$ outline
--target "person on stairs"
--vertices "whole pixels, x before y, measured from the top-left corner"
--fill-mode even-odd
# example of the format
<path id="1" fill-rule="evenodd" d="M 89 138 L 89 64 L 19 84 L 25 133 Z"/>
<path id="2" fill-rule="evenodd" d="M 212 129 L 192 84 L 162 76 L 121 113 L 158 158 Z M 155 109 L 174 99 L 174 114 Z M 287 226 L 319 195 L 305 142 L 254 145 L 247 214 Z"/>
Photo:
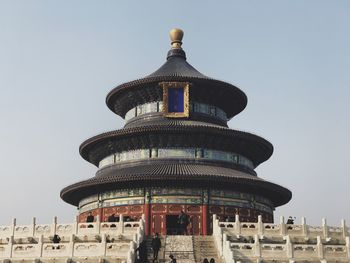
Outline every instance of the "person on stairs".
<path id="1" fill-rule="evenodd" d="M 161 245 L 161 241 L 159 237 L 159 235 L 157 232 L 154 237 L 152 239 L 152 244 L 151 242 L 153 253 L 153 261 L 154 263 L 157 259 L 158 261 L 158 253 L 160 249 Z"/>
<path id="2" fill-rule="evenodd" d="M 177 262 L 175 257 L 171 254 L 170 253 L 169 258 L 172 260 L 168 263 L 176 263 Z"/>
<path id="3" fill-rule="evenodd" d="M 138 261 L 136 262 L 141 263 L 147 263 L 147 245 L 145 240 L 143 240 L 139 245 L 139 247 L 134 251 L 137 252 L 138 252 Z"/>

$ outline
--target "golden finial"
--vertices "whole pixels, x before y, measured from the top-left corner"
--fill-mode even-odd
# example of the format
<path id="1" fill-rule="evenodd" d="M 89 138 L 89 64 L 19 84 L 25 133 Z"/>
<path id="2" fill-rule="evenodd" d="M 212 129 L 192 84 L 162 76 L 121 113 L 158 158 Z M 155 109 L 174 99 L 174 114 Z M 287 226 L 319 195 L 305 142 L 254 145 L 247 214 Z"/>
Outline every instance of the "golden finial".
<path id="1" fill-rule="evenodd" d="M 182 40 L 184 33 L 181 29 L 175 28 L 171 30 L 169 34 L 170 34 L 170 36 L 172 48 L 179 49 L 181 49 L 182 41 Z"/>

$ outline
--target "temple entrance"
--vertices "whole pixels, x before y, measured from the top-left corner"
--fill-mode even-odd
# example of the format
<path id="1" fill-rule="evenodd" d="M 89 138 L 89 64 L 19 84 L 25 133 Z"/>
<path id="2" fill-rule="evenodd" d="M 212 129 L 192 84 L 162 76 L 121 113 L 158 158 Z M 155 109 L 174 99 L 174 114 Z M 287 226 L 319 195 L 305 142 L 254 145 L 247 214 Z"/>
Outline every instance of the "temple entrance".
<path id="1" fill-rule="evenodd" d="M 178 223 L 178 215 L 166 215 L 166 234 L 169 235 L 177 235 L 181 234 L 180 227 Z"/>

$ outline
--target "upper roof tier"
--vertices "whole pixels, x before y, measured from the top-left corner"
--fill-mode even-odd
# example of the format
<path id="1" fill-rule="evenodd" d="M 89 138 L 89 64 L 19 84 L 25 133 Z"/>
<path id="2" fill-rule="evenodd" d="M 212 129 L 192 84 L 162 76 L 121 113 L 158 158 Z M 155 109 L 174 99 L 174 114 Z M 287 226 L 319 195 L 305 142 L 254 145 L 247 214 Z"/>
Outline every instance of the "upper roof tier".
<path id="1" fill-rule="evenodd" d="M 173 29 L 170 33 L 172 47 L 167 54 L 167 61 L 157 70 L 151 74 L 143 78 L 121 84 L 108 93 L 106 103 L 111 110 L 123 118 L 129 110 L 139 105 L 155 101 L 163 101 L 163 90 L 159 83 L 171 81 L 188 82 L 191 84 L 190 93 L 191 100 L 198 102 L 205 103 L 219 107 L 226 112 L 227 118 L 229 119 L 241 112 L 246 106 L 247 102 L 247 98 L 244 92 L 230 83 L 225 82 L 208 77 L 198 71 L 186 61 L 186 55 L 181 46 L 183 33 L 181 29 Z"/>

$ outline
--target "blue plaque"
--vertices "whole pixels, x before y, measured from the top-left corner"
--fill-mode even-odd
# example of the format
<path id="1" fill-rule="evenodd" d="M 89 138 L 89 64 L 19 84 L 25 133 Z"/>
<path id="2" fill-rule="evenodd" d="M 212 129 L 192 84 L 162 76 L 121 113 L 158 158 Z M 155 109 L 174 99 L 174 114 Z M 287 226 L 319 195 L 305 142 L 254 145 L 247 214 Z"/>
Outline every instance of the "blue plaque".
<path id="1" fill-rule="evenodd" d="M 189 118 L 189 90 L 190 84 L 186 82 L 163 82 L 159 84 L 163 86 L 163 108 L 164 116 L 172 118 Z"/>
<path id="2" fill-rule="evenodd" d="M 171 113 L 175 112 L 177 113 L 181 112 L 182 114 L 184 111 L 184 88 L 180 87 L 181 88 L 169 88 L 168 93 L 168 112 Z"/>

